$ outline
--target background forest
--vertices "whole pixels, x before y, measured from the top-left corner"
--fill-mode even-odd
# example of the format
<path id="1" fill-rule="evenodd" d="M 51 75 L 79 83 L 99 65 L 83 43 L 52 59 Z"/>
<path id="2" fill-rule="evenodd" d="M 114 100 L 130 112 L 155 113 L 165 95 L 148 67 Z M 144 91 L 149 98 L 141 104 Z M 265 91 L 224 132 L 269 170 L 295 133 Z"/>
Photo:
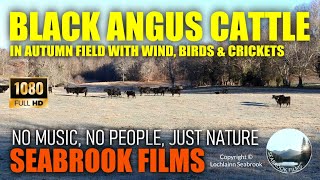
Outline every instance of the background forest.
<path id="1" fill-rule="evenodd" d="M 8 50 L 0 49 L 0 79 L 7 79 L 12 76 L 43 76 L 48 77 L 52 85 L 56 85 L 70 83 L 80 83 L 98 81 L 142 81 L 146 82 L 155 81 L 174 83 L 178 81 L 182 81 L 192 86 L 219 85 L 260 86 L 293 86 L 304 87 L 304 79 L 312 79 L 319 83 L 320 79 L 320 9 L 320 0 L 314 0 L 309 4 L 304 4 L 296 7 L 294 11 L 310 11 L 310 32 L 311 38 L 310 42 L 272 42 L 275 44 L 281 44 L 285 46 L 285 57 L 280 58 L 268 57 L 243 57 L 239 58 L 221 57 L 178 57 L 174 59 L 170 57 L 126 57 L 112 58 L 108 57 L 98 58 L 85 58 L 81 57 L 61 58 L 57 57 L 51 58 L 45 57 L 22 59 L 10 58 Z M 262 27 L 263 36 L 267 36 L 267 27 Z M 271 44 L 269 42 L 262 40 L 259 44 Z M 228 44 L 226 42 L 215 45 L 219 46 Z M 257 44 L 256 42 L 247 42 L 247 44 Z"/>

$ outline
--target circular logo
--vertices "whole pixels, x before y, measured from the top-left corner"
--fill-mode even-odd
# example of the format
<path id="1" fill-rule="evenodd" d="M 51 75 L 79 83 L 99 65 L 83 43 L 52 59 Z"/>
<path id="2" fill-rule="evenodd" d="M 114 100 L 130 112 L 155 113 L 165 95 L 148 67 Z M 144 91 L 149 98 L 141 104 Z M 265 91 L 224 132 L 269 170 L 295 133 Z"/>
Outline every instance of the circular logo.
<path id="1" fill-rule="evenodd" d="M 294 129 L 282 129 L 272 135 L 268 142 L 266 150 L 266 154 L 269 161 L 273 168 L 282 173 L 296 173 L 300 171 L 306 167 L 310 160 L 312 155 L 312 149 L 311 144 L 308 138 L 305 134 L 298 130 Z"/>

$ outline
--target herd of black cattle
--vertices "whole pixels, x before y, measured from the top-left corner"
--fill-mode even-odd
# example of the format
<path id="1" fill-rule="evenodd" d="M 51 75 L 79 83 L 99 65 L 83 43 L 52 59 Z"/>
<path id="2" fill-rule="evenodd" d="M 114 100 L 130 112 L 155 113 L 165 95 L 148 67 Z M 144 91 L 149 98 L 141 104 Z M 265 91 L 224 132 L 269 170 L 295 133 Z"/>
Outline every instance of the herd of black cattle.
<path id="1" fill-rule="evenodd" d="M 143 93 L 144 94 L 148 94 L 148 95 L 152 93 L 155 95 L 160 95 L 164 96 L 165 93 L 168 92 L 173 96 L 176 94 L 180 95 L 183 88 L 182 86 L 176 86 L 169 88 L 171 87 L 165 87 L 159 86 L 161 87 L 138 87 L 138 89 L 141 97 Z M 64 89 L 65 89 L 67 93 L 72 93 L 77 95 L 77 97 L 80 93 L 84 93 L 85 95 L 86 96 L 88 92 L 88 88 L 86 87 L 71 87 L 65 86 Z M 121 96 L 121 92 L 120 88 L 115 87 L 109 88 L 111 87 L 108 87 L 103 90 L 108 94 L 108 97 L 119 97 Z M 127 95 L 128 99 L 131 95 L 134 99 L 136 96 L 135 90 L 128 90 L 124 92 Z M 49 93 L 52 92 L 52 87 L 49 87 Z M 130 88 L 133 89 L 135 88 Z"/>
<path id="2" fill-rule="evenodd" d="M 164 93 L 169 93 L 173 96 L 176 94 L 180 95 L 183 88 L 182 86 L 167 87 L 163 87 L 162 86 L 158 87 L 138 87 L 139 92 L 141 97 L 144 94 L 150 95 L 151 94 L 156 95 L 160 95 L 164 96 L 166 94 Z M 86 96 L 88 92 L 88 88 L 86 87 L 71 87 L 65 86 L 64 88 L 68 94 L 71 93 L 76 94 L 77 96 L 81 93 L 82 93 Z M 273 95 L 271 99 L 275 99 L 276 103 L 281 107 L 282 104 L 285 104 L 286 106 L 290 105 L 291 100 L 290 96 L 278 95 Z M 111 87 L 108 87 L 103 90 L 108 94 L 108 97 L 121 97 L 121 92 L 120 88 L 115 87 L 109 88 Z M 124 92 L 127 95 L 128 99 L 131 95 L 134 99 L 136 96 L 135 90 L 128 90 Z M 7 85 L 0 85 L 0 93 L 4 93 L 10 87 Z M 227 89 L 223 89 L 220 93 L 220 91 L 216 91 L 213 93 L 218 94 L 227 94 L 228 90 Z M 52 93 L 52 87 L 51 85 L 48 89 L 49 93 Z"/>

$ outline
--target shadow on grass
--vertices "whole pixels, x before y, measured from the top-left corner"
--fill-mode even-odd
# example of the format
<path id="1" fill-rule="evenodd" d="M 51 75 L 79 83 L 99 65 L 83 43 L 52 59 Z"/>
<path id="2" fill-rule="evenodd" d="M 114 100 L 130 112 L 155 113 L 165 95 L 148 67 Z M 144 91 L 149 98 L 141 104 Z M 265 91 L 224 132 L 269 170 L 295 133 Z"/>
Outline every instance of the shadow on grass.
<path id="1" fill-rule="evenodd" d="M 320 94 L 320 89 L 297 88 L 283 88 L 263 87 L 230 87 L 218 86 L 215 86 L 211 87 L 206 87 L 196 88 L 184 89 L 181 94 L 216 94 L 216 92 L 220 92 L 224 89 L 228 89 L 228 93 L 226 94 L 249 94 L 254 93 L 279 94 L 291 93 L 300 94 Z"/>
<path id="2" fill-rule="evenodd" d="M 264 103 L 256 102 L 242 102 L 239 104 L 246 106 L 251 106 L 266 107 L 270 107 Z"/>
<path id="3" fill-rule="evenodd" d="M 79 96 L 77 96 L 74 94 L 64 94 L 56 93 L 53 95 L 58 96 L 73 97 L 77 97 L 82 98 L 80 97 L 87 98 L 91 98 L 89 97 L 94 98 L 108 98 L 108 96 L 106 95 L 88 95 L 86 96 L 82 95 L 82 97 L 79 93 Z"/>

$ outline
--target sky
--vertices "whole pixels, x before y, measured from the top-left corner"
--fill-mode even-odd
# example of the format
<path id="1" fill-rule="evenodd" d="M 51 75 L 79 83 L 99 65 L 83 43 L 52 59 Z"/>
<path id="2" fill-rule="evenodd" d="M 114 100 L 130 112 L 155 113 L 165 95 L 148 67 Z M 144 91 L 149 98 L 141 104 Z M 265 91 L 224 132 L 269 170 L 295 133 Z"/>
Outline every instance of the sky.
<path id="1" fill-rule="evenodd" d="M 99 22 L 107 22 L 106 15 L 111 11 L 142 11 L 146 12 L 155 10 L 160 11 L 186 11 L 195 10 L 201 12 L 203 16 L 203 23 L 210 18 L 210 14 L 218 10 L 230 12 L 235 11 L 290 11 L 297 5 L 310 2 L 310 0 L 221 0 L 154 0 L 89 0 L 56 0 L 52 1 L 40 0 L 0 0 L 0 5 L 1 9 L 0 14 L 0 48 L 8 48 L 10 43 L 9 40 L 9 11 L 22 11 L 24 12 L 37 11 L 41 14 L 47 11 L 57 11 L 62 13 L 70 10 L 79 12 L 84 11 L 101 11 Z"/>
<path id="2" fill-rule="evenodd" d="M 267 149 L 272 151 L 275 150 L 279 151 L 291 149 L 298 151 L 302 150 L 301 149 L 302 141 L 304 137 L 307 141 L 308 139 L 306 135 L 305 135 L 301 132 L 295 129 L 284 129 L 282 130 L 281 130 L 272 135 L 267 145 Z"/>

